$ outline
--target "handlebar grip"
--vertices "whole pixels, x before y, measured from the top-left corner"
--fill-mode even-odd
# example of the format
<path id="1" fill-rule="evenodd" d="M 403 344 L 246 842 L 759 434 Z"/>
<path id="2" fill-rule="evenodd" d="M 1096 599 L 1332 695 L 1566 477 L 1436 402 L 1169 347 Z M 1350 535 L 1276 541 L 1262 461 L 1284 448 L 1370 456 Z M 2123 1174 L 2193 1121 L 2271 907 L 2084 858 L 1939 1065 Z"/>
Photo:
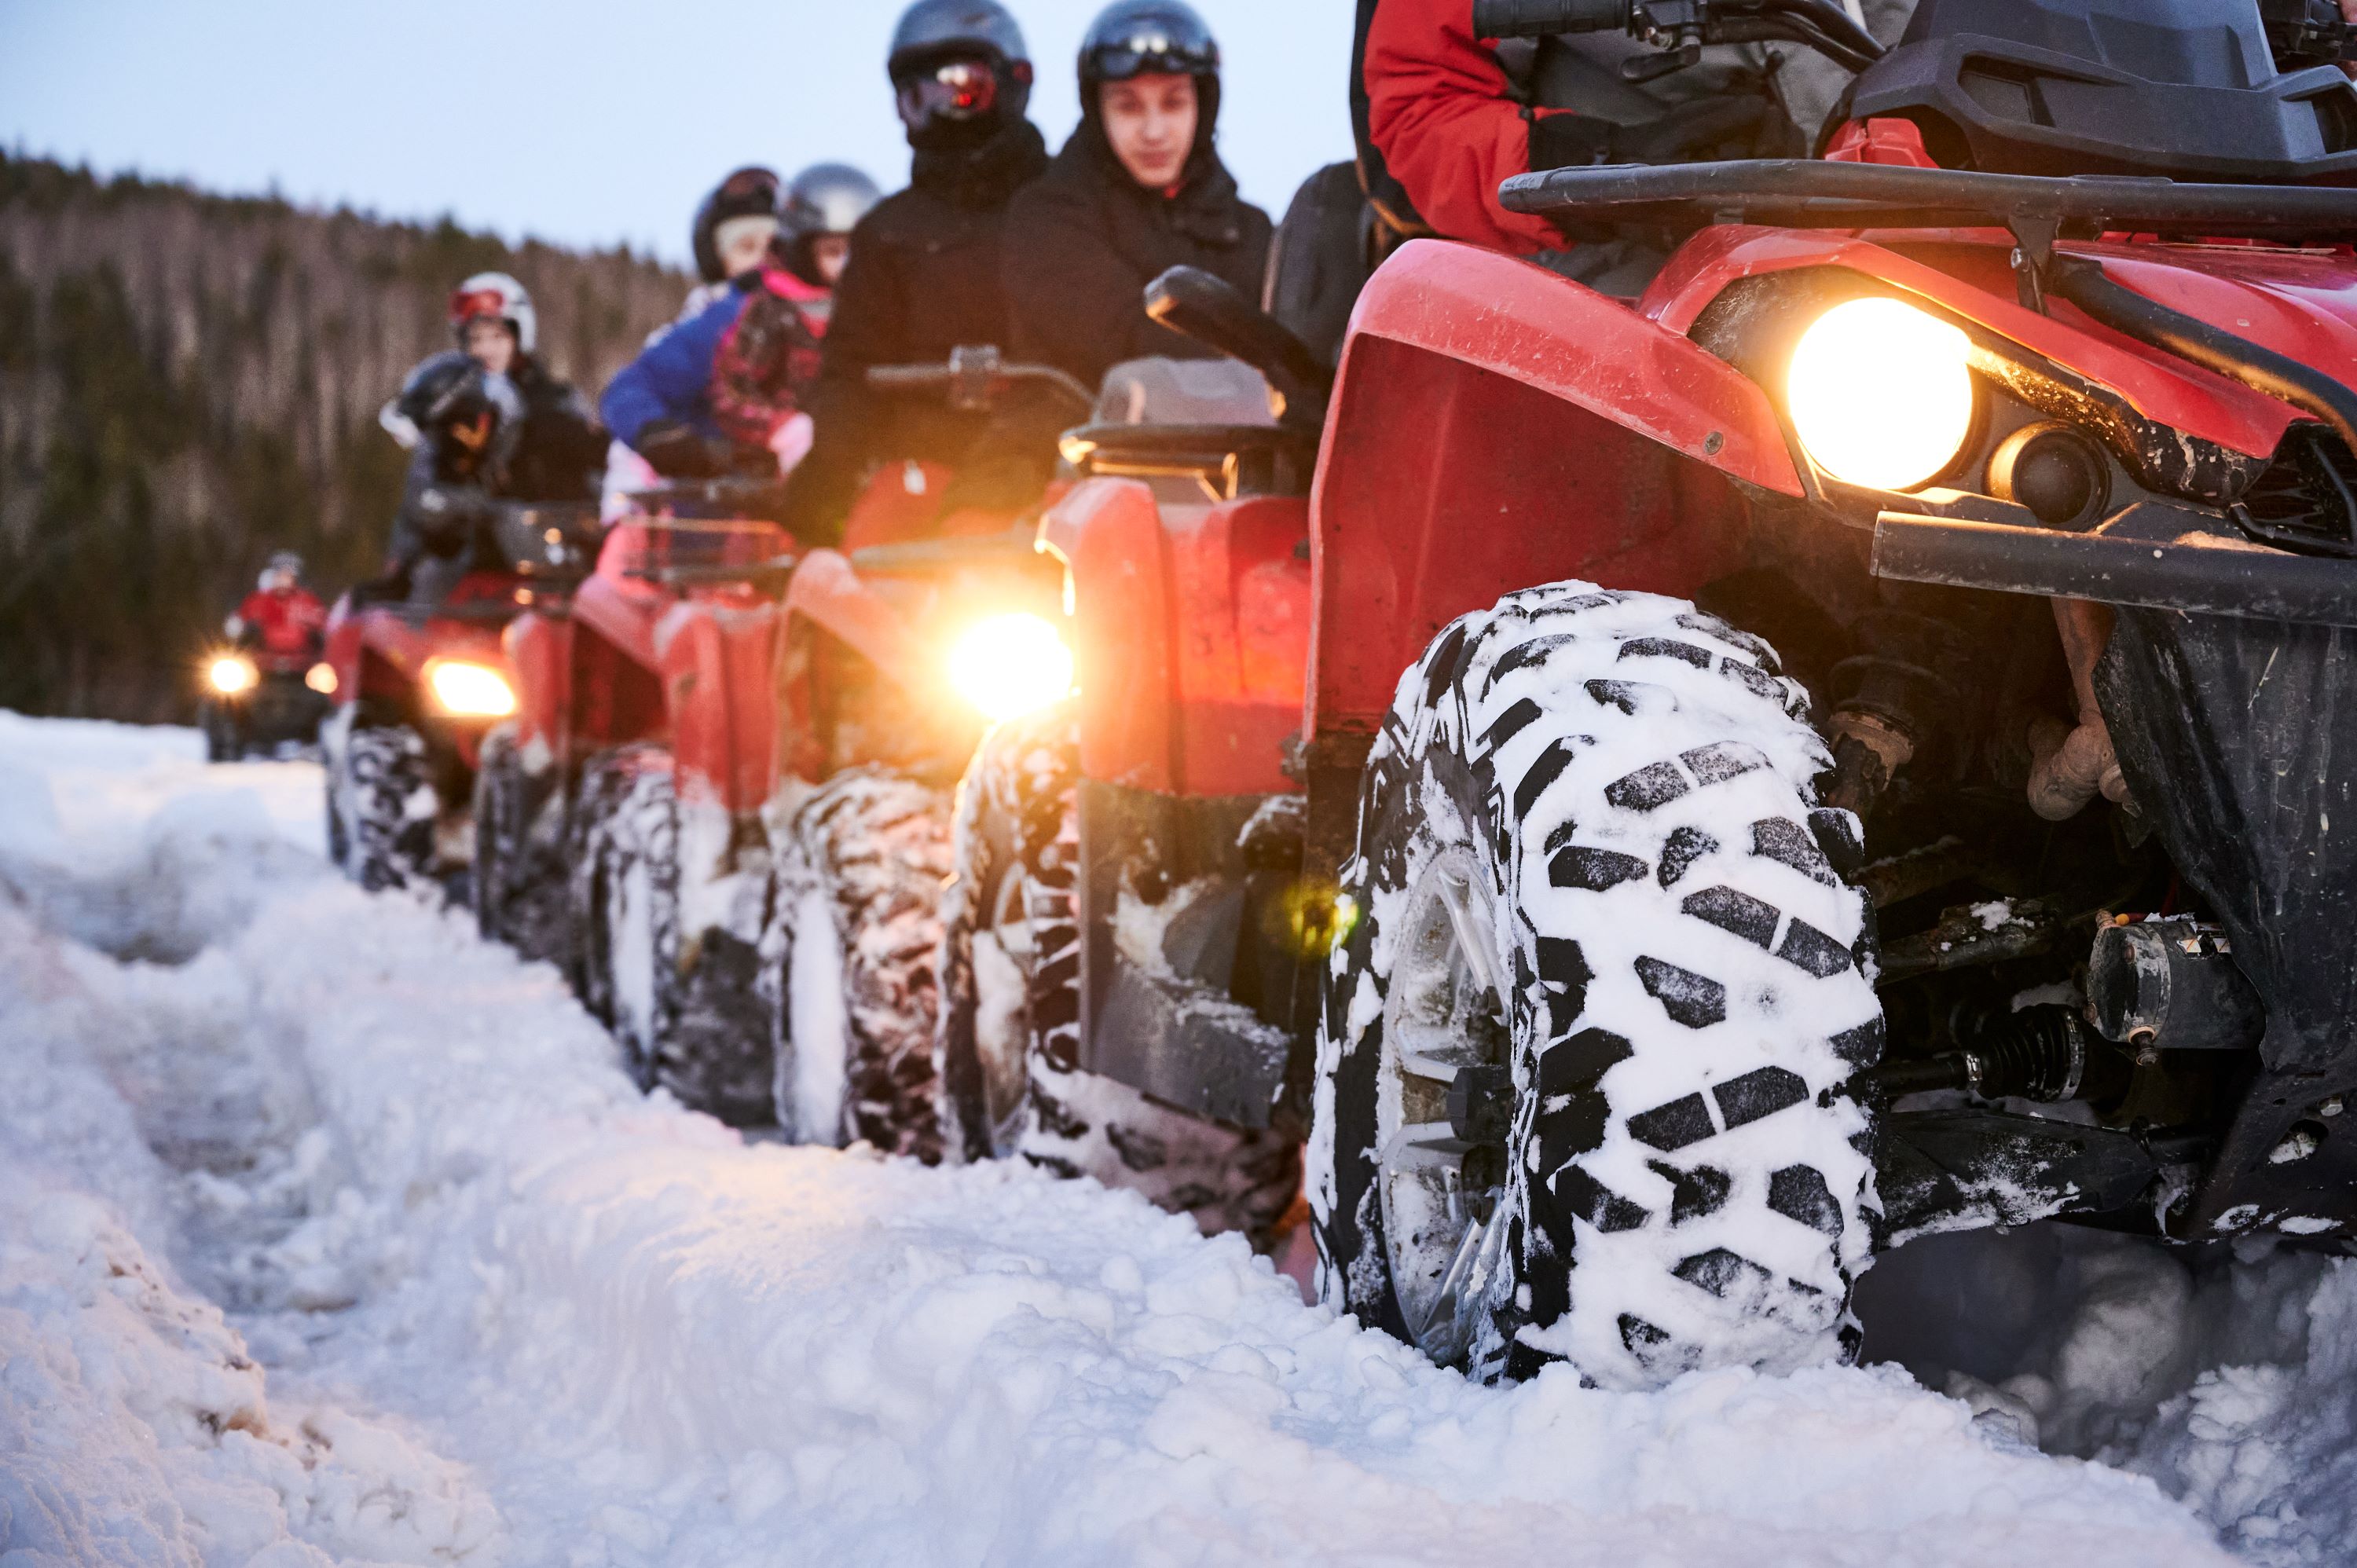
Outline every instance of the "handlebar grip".
<path id="1" fill-rule="evenodd" d="M 948 384 L 952 379 L 952 371 L 941 366 L 920 365 L 916 366 L 879 366 L 868 368 L 865 378 L 870 386 L 880 388 L 930 388 Z"/>
<path id="2" fill-rule="evenodd" d="M 1629 24 L 1632 0 L 1472 0 L 1472 28 L 1477 39 L 1531 38 L 1560 34 L 1623 30 Z"/>

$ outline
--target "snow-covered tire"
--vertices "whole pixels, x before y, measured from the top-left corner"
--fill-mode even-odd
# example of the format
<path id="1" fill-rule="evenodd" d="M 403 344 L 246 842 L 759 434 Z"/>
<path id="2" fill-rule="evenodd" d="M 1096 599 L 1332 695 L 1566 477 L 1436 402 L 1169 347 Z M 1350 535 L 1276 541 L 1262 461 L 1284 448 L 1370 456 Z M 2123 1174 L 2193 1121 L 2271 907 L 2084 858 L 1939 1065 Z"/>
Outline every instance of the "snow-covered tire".
<path id="1" fill-rule="evenodd" d="M 661 746 L 625 746 L 592 759 L 583 769 L 571 898 L 582 998 L 613 1032 L 642 1089 L 666 1088 L 683 1103 L 739 1126 L 764 1125 L 770 1121 L 772 1070 L 767 1012 L 760 1000 L 756 945 L 722 929 L 685 931 L 682 916 L 682 824 L 673 757 Z"/>
<path id="2" fill-rule="evenodd" d="M 835 1146 L 861 1140 L 883 1151 L 936 1160 L 942 1152 L 934 1056 L 942 886 L 950 868 L 949 806 L 940 791 L 884 768 L 846 770 L 808 794 L 793 810 L 778 848 L 770 911 L 761 947 L 761 986 L 774 1053 L 773 1101 L 778 1124 L 798 1142 Z"/>
<path id="3" fill-rule="evenodd" d="M 550 961 L 565 968 L 570 961 L 569 881 L 561 827 L 562 792 L 554 778 L 535 778 L 524 768 L 513 725 L 502 725 L 490 731 L 482 741 L 476 775 L 473 811 L 475 839 L 472 892 L 479 929 L 486 939 L 509 944 L 526 959 Z"/>
<path id="4" fill-rule="evenodd" d="M 675 817 L 669 809 L 671 757 L 659 746 L 630 746 L 597 755 L 585 762 L 571 824 L 571 923 L 576 933 L 576 990 L 586 1008 L 612 1032 L 640 1089 L 654 1086 L 660 1028 L 655 975 L 677 962 Z"/>
<path id="5" fill-rule="evenodd" d="M 1783 679 L 1767 645 L 1678 601 L 1567 583 L 1525 591 L 1450 626 L 1406 675 L 1367 764 L 1356 853 L 1342 879 L 1361 917 L 1335 958 L 1318 1051 L 1309 1186 L 1326 1299 L 1482 1378 L 1526 1376 L 1555 1359 L 1609 1389 L 1650 1388 L 1694 1368 L 1741 1365 L 1779 1372 L 1854 1353 L 1851 1283 L 1867 1262 L 1873 1192 L 1868 1115 L 1844 1087 L 1881 1048 L 1880 1008 L 1862 964 L 1870 940 L 1862 897 L 1831 869 L 1857 832 L 1847 814 L 1813 809 L 1813 779 L 1828 763 L 1798 684 Z"/>
<path id="6" fill-rule="evenodd" d="M 208 763 L 235 763 L 242 759 L 244 748 L 238 714 L 227 705 L 208 699 L 200 706 L 199 727 L 205 740 Z"/>
<path id="7" fill-rule="evenodd" d="M 1135 1190 L 1168 1211 L 1189 1214 L 1209 1233 L 1234 1230 L 1265 1240 L 1299 1189 L 1298 1146 L 1274 1133 L 1232 1128 L 1155 1102 L 1120 1082 L 1078 1069 L 1082 941 L 1078 913 L 1077 718 L 1070 704 L 998 726 L 986 737 L 960 788 L 956 817 L 956 872 L 945 901 L 942 1024 L 938 1046 L 946 1135 L 971 1158 L 1018 1156 L 1049 1172 Z"/>
<path id="8" fill-rule="evenodd" d="M 370 725 L 352 723 L 331 751 L 328 779 L 329 843 L 335 862 L 350 877 L 369 891 L 436 886 L 436 832 L 440 806 L 425 742 L 415 730 L 404 725 Z"/>

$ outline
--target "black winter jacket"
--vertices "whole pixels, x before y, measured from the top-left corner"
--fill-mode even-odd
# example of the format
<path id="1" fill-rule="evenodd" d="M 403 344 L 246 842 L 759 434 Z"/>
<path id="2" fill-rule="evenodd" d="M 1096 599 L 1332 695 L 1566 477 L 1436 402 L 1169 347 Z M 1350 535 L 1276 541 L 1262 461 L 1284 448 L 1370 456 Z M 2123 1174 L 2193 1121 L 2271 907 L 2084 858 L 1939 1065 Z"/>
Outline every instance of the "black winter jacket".
<path id="1" fill-rule="evenodd" d="M 1046 145 L 1036 128 L 1020 120 L 971 152 L 918 152 L 909 188 L 878 203 L 853 231 L 850 263 L 836 290 L 818 382 L 811 396 L 815 444 L 792 478 L 789 510 L 796 534 L 817 542 L 836 537 L 865 474 L 877 463 L 915 457 L 963 467 L 988 425 L 986 415 L 954 412 L 937 397 L 911 394 L 879 396 L 866 386 L 866 372 L 875 366 L 945 364 L 956 347 L 1006 344 L 1007 322 L 998 257 L 1011 198 L 1048 166 Z"/>
<path id="2" fill-rule="evenodd" d="M 1214 358 L 1213 351 L 1152 321 L 1144 312 L 1143 293 L 1149 282 L 1173 265 L 1195 266 L 1222 277 L 1255 304 L 1261 297 L 1273 227 L 1265 212 L 1241 199 L 1232 177 L 1206 143 L 1190 162 L 1187 178 L 1175 197 L 1145 189 L 1121 166 L 1092 115 L 1060 153 L 1047 175 L 1017 196 L 1009 209 L 1002 262 L 1011 317 L 1010 358 L 1053 365 L 1094 390 L 1113 365 L 1138 358 Z"/>

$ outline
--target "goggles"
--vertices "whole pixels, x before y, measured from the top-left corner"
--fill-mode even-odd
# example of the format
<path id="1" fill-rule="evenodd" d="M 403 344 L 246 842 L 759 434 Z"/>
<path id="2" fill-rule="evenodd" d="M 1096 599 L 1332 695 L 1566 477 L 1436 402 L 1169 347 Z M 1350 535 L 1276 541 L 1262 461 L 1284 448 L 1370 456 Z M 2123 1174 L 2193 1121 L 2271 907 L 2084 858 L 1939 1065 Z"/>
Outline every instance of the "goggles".
<path id="1" fill-rule="evenodd" d="M 1213 75 L 1220 70 L 1220 59 L 1216 48 L 1189 48 L 1158 28 L 1142 28 L 1118 42 L 1101 45 L 1092 53 L 1092 62 L 1101 80 L 1113 81 L 1126 81 L 1143 75 Z"/>
<path id="2" fill-rule="evenodd" d="M 449 320 L 455 324 L 463 324 L 479 317 L 505 321 L 511 314 L 509 302 L 504 294 L 496 290 L 459 291 L 453 292 L 449 304 Z"/>
<path id="3" fill-rule="evenodd" d="M 921 74 L 904 77 L 897 84 L 898 103 L 904 119 L 915 124 L 936 118 L 962 121 L 974 119 L 990 113 L 998 101 L 998 76 L 988 64 L 976 60 L 949 60 Z"/>

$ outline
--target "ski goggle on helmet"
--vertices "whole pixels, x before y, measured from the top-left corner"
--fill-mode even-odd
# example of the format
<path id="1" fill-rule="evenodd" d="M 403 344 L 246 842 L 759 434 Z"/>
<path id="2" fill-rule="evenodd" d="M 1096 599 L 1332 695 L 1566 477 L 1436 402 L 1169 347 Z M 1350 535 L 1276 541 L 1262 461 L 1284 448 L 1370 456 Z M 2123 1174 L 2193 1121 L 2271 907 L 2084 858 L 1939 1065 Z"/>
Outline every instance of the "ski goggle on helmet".
<path id="1" fill-rule="evenodd" d="M 506 274 L 486 273 L 468 277 L 451 294 L 447 317 L 454 329 L 463 337 L 467 323 L 483 316 L 507 323 L 516 335 L 518 349 L 528 354 L 534 350 L 536 337 L 536 314 L 530 295 L 520 282 Z"/>
<path id="2" fill-rule="evenodd" d="M 1090 28 L 1082 47 L 1081 65 L 1083 82 L 1122 81 L 1150 75 L 1218 76 L 1222 57 L 1215 38 L 1200 16 L 1178 0 L 1122 0 L 1103 12 Z"/>
<path id="3" fill-rule="evenodd" d="M 905 75 L 895 83 L 899 108 L 904 118 L 913 123 L 937 119 L 969 121 L 988 115 L 997 107 L 999 90 L 998 75 L 990 64 L 978 59 L 949 59 L 920 71 Z"/>

